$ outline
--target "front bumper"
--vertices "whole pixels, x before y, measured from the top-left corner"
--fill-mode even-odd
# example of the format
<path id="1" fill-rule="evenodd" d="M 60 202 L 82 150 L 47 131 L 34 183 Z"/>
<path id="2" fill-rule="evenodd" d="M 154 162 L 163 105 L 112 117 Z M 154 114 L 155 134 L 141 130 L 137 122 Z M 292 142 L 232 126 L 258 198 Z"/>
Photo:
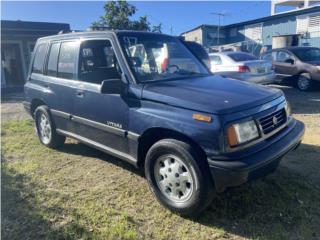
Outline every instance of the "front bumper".
<path id="1" fill-rule="evenodd" d="M 283 156 L 290 151 L 298 147 L 302 140 L 304 133 L 304 124 L 299 121 L 295 120 L 294 124 L 288 131 L 284 130 L 278 134 L 284 134 L 281 138 L 262 150 L 241 159 L 230 160 L 224 161 L 208 158 L 209 167 L 215 184 L 216 192 L 222 192 L 228 188 L 238 186 L 246 182 L 266 175 L 275 170 Z"/>

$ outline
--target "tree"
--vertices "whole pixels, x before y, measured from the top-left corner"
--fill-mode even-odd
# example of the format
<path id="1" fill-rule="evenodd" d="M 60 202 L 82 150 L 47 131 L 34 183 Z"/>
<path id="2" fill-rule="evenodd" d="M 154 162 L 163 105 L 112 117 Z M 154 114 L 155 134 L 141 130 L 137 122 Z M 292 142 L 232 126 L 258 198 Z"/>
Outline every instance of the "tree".
<path id="1" fill-rule="evenodd" d="M 130 20 L 131 17 L 136 13 L 137 9 L 136 7 L 130 4 L 126 0 L 122 1 L 118 0 L 119 1 L 110 1 L 106 2 L 104 6 L 105 14 L 97 21 L 92 23 L 91 27 L 107 27 L 113 29 L 141 30 L 146 31 L 150 31 L 151 27 L 149 22 L 147 16 L 143 16 L 136 20 Z M 160 24 L 157 26 L 153 26 L 152 29 L 153 32 L 161 32 L 162 25 Z"/>
<path id="2" fill-rule="evenodd" d="M 158 25 L 154 25 L 152 28 L 152 32 L 161 33 L 162 33 L 162 25 L 160 22 Z"/>

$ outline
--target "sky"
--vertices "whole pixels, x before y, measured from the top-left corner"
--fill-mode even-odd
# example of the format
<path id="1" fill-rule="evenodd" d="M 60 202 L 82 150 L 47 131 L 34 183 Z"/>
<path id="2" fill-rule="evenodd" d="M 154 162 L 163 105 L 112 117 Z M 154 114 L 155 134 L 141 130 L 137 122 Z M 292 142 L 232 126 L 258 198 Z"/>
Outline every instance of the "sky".
<path id="1" fill-rule="evenodd" d="M 202 24 L 218 24 L 218 16 L 211 13 L 222 13 L 226 15 L 221 20 L 222 25 L 228 24 L 264 17 L 270 15 L 271 1 L 207 1 L 203 2 L 195 1 L 140 1 L 130 1 L 131 4 L 137 7 L 137 12 L 134 18 L 138 18 L 140 16 L 147 15 L 151 24 L 157 24 L 162 23 L 164 33 L 171 33 L 172 26 L 172 33 L 176 35 Z M 31 21 L 52 22 L 69 23 L 72 30 L 84 30 L 89 27 L 92 22 L 99 19 L 99 16 L 103 15 L 104 11 L 103 7 L 106 2 L 100 1 L 34 1 L 36 2 L 28 1 L 19 2 L 11 1 L 2 1 L 1 16 L 1 20 L 14 20 Z"/>

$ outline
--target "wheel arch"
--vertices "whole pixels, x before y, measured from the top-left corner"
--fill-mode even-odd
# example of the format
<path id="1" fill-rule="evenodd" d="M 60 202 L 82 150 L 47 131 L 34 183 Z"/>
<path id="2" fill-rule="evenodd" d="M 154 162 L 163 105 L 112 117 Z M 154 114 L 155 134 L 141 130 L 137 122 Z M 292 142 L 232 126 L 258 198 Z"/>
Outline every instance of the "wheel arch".
<path id="1" fill-rule="evenodd" d="M 157 141 L 168 138 L 179 140 L 186 142 L 193 146 L 204 159 L 206 156 L 205 152 L 198 143 L 196 143 L 193 139 L 186 135 L 178 131 L 166 128 L 160 127 L 154 127 L 156 128 L 151 128 L 146 130 L 140 137 L 139 139 L 138 150 L 137 165 L 140 169 L 144 167 L 145 158 L 147 153 L 151 146 L 157 142 Z"/>
<path id="2" fill-rule="evenodd" d="M 42 100 L 38 98 L 34 98 L 36 99 L 32 99 L 30 107 L 30 112 L 32 116 L 33 117 L 34 117 L 34 113 L 37 107 L 41 106 L 42 105 L 46 105 L 47 107 L 47 104 Z"/>

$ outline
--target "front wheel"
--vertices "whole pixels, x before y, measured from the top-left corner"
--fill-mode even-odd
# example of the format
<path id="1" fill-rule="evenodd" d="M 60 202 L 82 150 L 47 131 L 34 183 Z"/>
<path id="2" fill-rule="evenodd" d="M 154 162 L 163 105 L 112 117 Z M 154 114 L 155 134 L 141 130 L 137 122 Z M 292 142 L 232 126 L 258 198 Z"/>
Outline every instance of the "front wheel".
<path id="1" fill-rule="evenodd" d="M 308 91 L 312 89 L 313 85 L 313 79 L 312 81 L 311 77 L 309 73 L 304 73 L 300 74 L 297 78 L 297 86 L 299 90 L 304 91 Z"/>
<path id="2" fill-rule="evenodd" d="M 160 203 L 171 210 L 181 215 L 189 216 L 198 214 L 206 208 L 211 202 L 213 194 L 213 185 L 209 170 L 202 156 L 190 145 L 184 142 L 172 139 L 164 139 L 154 144 L 147 153 L 145 165 L 145 174 L 151 189 Z"/>

